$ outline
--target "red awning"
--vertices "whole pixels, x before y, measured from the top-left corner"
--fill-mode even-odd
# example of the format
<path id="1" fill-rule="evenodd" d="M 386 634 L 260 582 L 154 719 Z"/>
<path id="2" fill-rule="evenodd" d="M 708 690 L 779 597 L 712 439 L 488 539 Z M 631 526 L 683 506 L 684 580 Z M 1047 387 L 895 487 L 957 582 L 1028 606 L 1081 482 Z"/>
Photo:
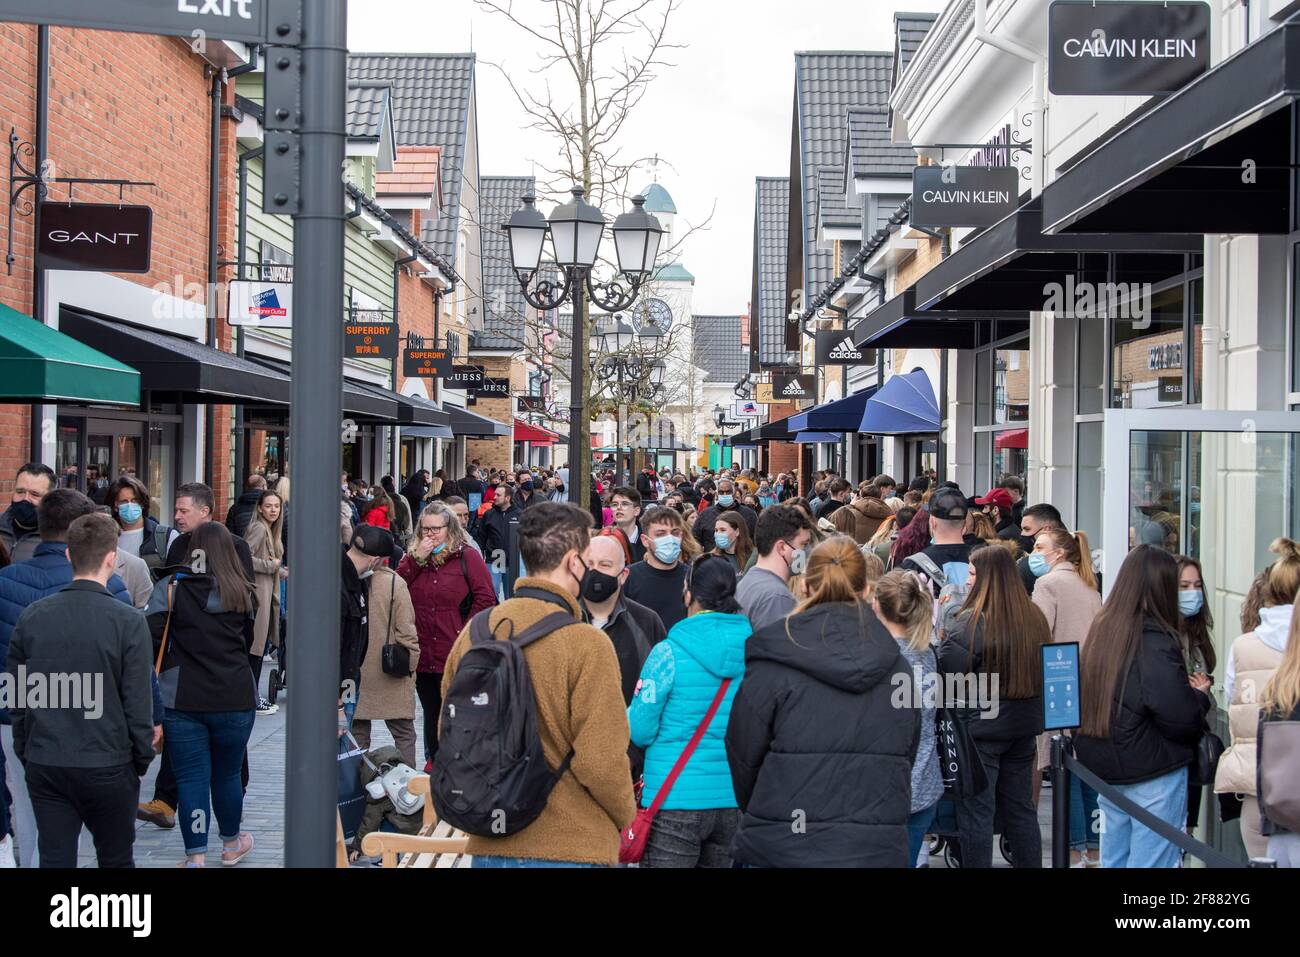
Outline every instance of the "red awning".
<path id="1" fill-rule="evenodd" d="M 1028 429 L 1023 429 L 999 432 L 995 440 L 995 449 L 1001 450 L 1006 449 L 1019 449 L 1026 450 L 1028 446 Z"/>
<path id="2" fill-rule="evenodd" d="M 554 444 L 558 438 L 557 434 L 539 426 L 531 425 L 518 419 L 514 419 L 514 441 L 530 443 L 536 445 L 549 446 Z"/>

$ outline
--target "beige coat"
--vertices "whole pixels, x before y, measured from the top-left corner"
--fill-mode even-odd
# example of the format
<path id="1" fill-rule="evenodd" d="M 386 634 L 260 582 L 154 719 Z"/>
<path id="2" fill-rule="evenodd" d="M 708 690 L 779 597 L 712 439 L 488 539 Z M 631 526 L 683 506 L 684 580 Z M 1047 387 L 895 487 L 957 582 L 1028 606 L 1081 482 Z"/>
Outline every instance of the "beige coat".
<path id="1" fill-rule="evenodd" d="M 245 532 L 245 538 L 251 553 L 255 576 L 255 593 L 257 601 L 257 610 L 254 628 L 254 638 L 251 654 L 258 657 L 264 655 L 268 646 L 277 647 L 279 643 L 279 571 L 283 554 L 283 544 L 273 543 L 267 524 L 255 518 L 249 522 Z"/>
<path id="2" fill-rule="evenodd" d="M 369 586 L 368 641 L 361 669 L 356 718 L 363 720 L 413 719 L 415 715 L 415 675 L 420 653 L 414 609 L 406 583 L 392 570 L 382 567 L 374 573 Z M 383 649 L 390 637 L 392 642 L 405 647 L 410 654 L 411 676 L 398 678 L 385 674 L 382 668 Z"/>
<path id="3" fill-rule="evenodd" d="M 1222 755 L 1216 770 L 1215 792 L 1255 795 L 1257 787 L 1257 748 L 1256 739 L 1259 716 L 1259 699 L 1269 680 L 1280 664 L 1284 654 L 1267 645 L 1252 631 L 1241 636 L 1232 645 L 1230 653 L 1233 660 L 1234 680 L 1228 708 L 1231 744 Z"/>
<path id="4" fill-rule="evenodd" d="M 1059 643 L 1078 642 L 1082 648 L 1093 620 L 1101 610 L 1102 600 L 1096 589 L 1088 587 L 1072 567 L 1063 563 L 1035 582 L 1032 599 L 1047 619 L 1053 642 Z"/>

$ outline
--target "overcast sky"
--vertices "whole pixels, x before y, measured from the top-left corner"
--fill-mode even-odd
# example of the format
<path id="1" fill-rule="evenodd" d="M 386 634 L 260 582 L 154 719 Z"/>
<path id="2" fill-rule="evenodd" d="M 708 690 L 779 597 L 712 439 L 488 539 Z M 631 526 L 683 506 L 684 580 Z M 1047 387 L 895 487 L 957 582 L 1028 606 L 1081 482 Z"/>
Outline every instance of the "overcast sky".
<path id="1" fill-rule="evenodd" d="M 754 189 L 754 177 L 788 175 L 794 80 L 794 51 L 824 49 L 891 50 L 894 11 L 939 11 L 945 0 L 685 0 L 672 25 L 670 39 L 688 46 L 669 55 L 675 66 L 662 72 L 623 131 L 626 155 L 661 155 L 660 182 L 671 192 L 679 211 L 678 234 L 714 214 L 709 230 L 694 232 L 683 250 L 681 262 L 695 275 L 694 310 L 697 314 L 741 314 L 750 296 Z M 357 52 L 476 52 L 479 58 L 477 98 L 482 175 L 532 174 L 532 160 L 547 161 L 556 149 L 542 134 L 520 130 L 528 122 L 501 75 L 482 61 L 500 62 L 518 78 L 536 65 L 537 41 L 512 25 L 479 9 L 471 0 L 355 0 L 350 4 L 349 45 Z M 515 0 L 515 11 L 545 13 L 544 0 Z M 637 190 L 653 180 L 648 168 L 630 184 Z"/>

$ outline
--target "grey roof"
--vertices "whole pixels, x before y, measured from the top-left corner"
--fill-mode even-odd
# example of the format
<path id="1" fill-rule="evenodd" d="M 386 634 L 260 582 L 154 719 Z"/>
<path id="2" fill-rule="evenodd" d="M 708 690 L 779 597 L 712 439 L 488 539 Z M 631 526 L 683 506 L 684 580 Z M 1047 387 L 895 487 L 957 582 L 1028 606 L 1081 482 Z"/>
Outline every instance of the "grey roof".
<path id="1" fill-rule="evenodd" d="M 424 237 L 450 262 L 455 262 L 461 211 L 461 183 L 469 132 L 469 119 L 473 96 L 475 58 L 474 54 L 353 54 L 349 56 L 349 82 L 369 80 L 391 84 L 394 122 L 398 146 L 438 146 L 442 148 L 444 204 L 441 217 L 424 227 Z"/>
<path id="2" fill-rule="evenodd" d="M 877 195 L 875 221 L 868 224 L 868 231 L 873 235 L 878 231 L 887 227 L 894 216 L 902 206 L 910 200 L 910 194 L 902 193 L 894 195 Z"/>
<path id="3" fill-rule="evenodd" d="M 896 48 L 897 60 L 893 79 L 895 83 L 905 70 L 927 34 L 937 18 L 938 13 L 895 12 Z"/>
<path id="4" fill-rule="evenodd" d="M 535 194 L 535 178 L 530 176 L 480 176 L 481 227 L 483 255 L 482 270 L 483 293 L 482 297 L 483 325 L 475 340 L 476 347 L 486 349 L 521 349 L 525 342 L 525 317 L 529 308 L 511 266 L 508 237 L 500 228 L 520 205 L 521 197 Z"/>
<path id="5" fill-rule="evenodd" d="M 693 320 L 693 364 L 706 371 L 705 382 L 733 385 L 743 378 L 749 370 L 749 353 L 741 347 L 741 329 L 744 317 L 737 315 L 694 315 Z"/>
<path id="6" fill-rule="evenodd" d="M 790 215 L 790 178 L 760 178 L 756 182 L 755 220 L 752 303 L 751 308 L 755 320 L 752 325 L 751 348 L 756 354 L 760 365 L 785 365 L 791 361 L 791 354 L 784 349 L 784 328 L 786 312 L 787 245 Z"/>
<path id="7" fill-rule="evenodd" d="M 368 81 L 357 82 L 348 83 L 347 96 L 347 135 L 349 139 L 364 139 L 378 141 L 382 135 L 392 89 L 388 83 Z"/>
<path id="8" fill-rule="evenodd" d="M 893 143 L 888 110 L 856 107 L 847 111 L 848 140 L 846 153 L 848 168 L 852 177 L 869 177 L 910 176 L 917 163 L 917 157 L 909 142 Z"/>
<path id="9" fill-rule="evenodd" d="M 835 166 L 821 166 L 817 172 L 817 182 L 818 200 L 817 213 L 818 221 L 822 227 L 861 227 L 861 210 L 849 207 L 847 200 L 843 168 Z"/>
<path id="10" fill-rule="evenodd" d="M 802 285 L 809 300 L 833 277 L 833 254 L 829 247 L 818 247 L 816 233 L 817 171 L 819 167 L 844 162 L 847 137 L 845 118 L 848 108 L 856 106 L 887 108 L 894 60 L 894 53 L 868 52 L 817 51 L 796 53 L 795 123 L 794 130 L 797 141 L 792 152 L 791 181 L 801 183 L 802 237 Z M 791 216 L 791 225 L 798 220 Z"/>

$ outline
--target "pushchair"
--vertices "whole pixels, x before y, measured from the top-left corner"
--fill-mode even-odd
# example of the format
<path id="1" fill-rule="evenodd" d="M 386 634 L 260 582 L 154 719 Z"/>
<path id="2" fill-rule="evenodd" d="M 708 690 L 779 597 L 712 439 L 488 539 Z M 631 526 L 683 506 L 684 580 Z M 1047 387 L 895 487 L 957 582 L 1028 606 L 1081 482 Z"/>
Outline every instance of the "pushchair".
<path id="1" fill-rule="evenodd" d="M 287 629 L 287 582 L 281 580 L 279 592 L 280 605 L 279 626 L 279 639 L 275 654 L 275 664 L 268 676 L 266 699 L 273 704 L 277 703 L 278 692 L 287 689 L 287 653 L 286 649 Z"/>
<path id="2" fill-rule="evenodd" d="M 954 800 L 946 796 L 939 800 L 929 839 L 929 853 L 931 857 L 942 854 L 945 865 L 950 868 L 961 868 L 961 853 L 956 814 L 956 805 Z M 995 812 L 994 832 L 1000 854 L 1009 865 L 1012 861 L 1011 848 L 1008 839 L 1001 831 L 1001 823 Z"/>

